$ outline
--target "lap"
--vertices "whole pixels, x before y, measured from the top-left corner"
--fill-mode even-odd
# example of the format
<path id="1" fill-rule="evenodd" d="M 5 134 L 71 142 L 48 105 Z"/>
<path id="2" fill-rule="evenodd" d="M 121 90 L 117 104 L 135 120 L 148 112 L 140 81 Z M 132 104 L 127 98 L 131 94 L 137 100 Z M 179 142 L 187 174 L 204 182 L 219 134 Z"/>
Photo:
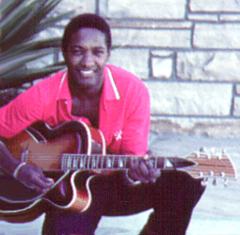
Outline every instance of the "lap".
<path id="1" fill-rule="evenodd" d="M 152 208 L 158 211 L 174 210 L 183 206 L 189 205 L 190 210 L 198 201 L 203 191 L 199 180 L 194 180 L 187 174 L 183 172 L 173 171 L 164 171 L 155 184 L 141 184 L 133 186 L 128 183 L 124 177 L 124 175 L 119 173 L 112 176 L 97 176 L 92 182 L 91 189 L 93 196 L 92 204 L 87 212 L 81 213 L 73 213 L 62 211 L 52 211 L 47 213 L 44 226 L 46 230 L 50 228 L 57 232 L 46 233 L 47 235 L 62 234 L 56 231 L 69 231 L 72 233 L 76 233 L 93 234 L 102 215 L 114 216 L 121 215 L 127 215 L 137 213 Z M 185 210 L 184 208 L 180 213 Z"/>

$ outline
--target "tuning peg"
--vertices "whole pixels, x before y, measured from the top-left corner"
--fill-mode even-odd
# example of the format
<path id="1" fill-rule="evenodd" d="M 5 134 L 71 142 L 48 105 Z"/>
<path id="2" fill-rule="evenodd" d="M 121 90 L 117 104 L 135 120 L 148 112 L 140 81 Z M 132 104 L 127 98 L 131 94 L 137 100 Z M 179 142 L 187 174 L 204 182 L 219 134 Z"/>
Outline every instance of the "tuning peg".
<path id="1" fill-rule="evenodd" d="M 201 153 L 205 153 L 206 152 L 206 148 L 202 146 L 199 148 L 199 152 Z"/>
<path id="2" fill-rule="evenodd" d="M 225 177 L 223 179 L 224 185 L 226 188 L 229 184 L 229 182 L 227 178 Z"/>
<path id="3" fill-rule="evenodd" d="M 222 149 L 221 152 L 222 157 L 224 157 L 227 153 L 225 149 Z"/>
<path id="4" fill-rule="evenodd" d="M 226 174 L 224 173 L 226 172 L 221 172 L 220 175 L 224 180 Z"/>
<path id="5" fill-rule="evenodd" d="M 195 151 L 192 153 L 194 157 L 199 158 L 200 158 L 201 154 L 201 150 L 200 149 L 197 151 Z"/>
<path id="6" fill-rule="evenodd" d="M 204 147 L 200 147 L 199 150 L 199 156 L 200 154 L 199 158 L 200 157 L 203 155 L 207 157 L 209 160 L 211 157 L 211 153 L 208 152 L 210 151 L 206 151 L 208 150 Z"/>
<path id="7" fill-rule="evenodd" d="M 216 155 L 217 159 L 221 160 L 223 156 L 222 152 L 217 152 Z"/>
<path id="8" fill-rule="evenodd" d="M 212 177 L 214 176 L 214 172 L 213 171 L 209 171 L 209 176 Z"/>
<path id="9" fill-rule="evenodd" d="M 207 186 L 208 182 L 208 177 L 204 177 L 202 181 L 201 182 L 202 187 L 203 186 Z"/>
<path id="10" fill-rule="evenodd" d="M 212 155 L 216 154 L 216 148 L 212 147 L 210 148 L 210 152 Z"/>

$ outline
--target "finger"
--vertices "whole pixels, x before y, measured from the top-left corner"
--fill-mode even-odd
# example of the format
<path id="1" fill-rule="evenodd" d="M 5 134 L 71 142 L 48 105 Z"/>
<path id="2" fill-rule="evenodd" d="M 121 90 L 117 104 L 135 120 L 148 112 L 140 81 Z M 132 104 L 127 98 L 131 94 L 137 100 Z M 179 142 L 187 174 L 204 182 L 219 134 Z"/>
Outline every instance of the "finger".
<path id="1" fill-rule="evenodd" d="M 146 161 L 141 161 L 139 165 L 138 171 L 137 171 L 139 175 L 145 178 L 147 178 L 149 174 L 149 168 L 146 163 Z"/>
<path id="2" fill-rule="evenodd" d="M 137 181 L 139 181 L 143 183 L 148 183 L 148 177 L 145 175 L 144 175 L 143 171 L 145 171 L 145 170 L 141 170 L 139 167 L 137 170 L 133 171 L 132 175 L 132 179 L 133 178 Z"/>
<path id="3" fill-rule="evenodd" d="M 148 183 L 148 181 L 144 178 L 146 177 L 142 177 L 144 176 L 137 174 L 139 173 L 134 172 L 134 174 L 133 172 L 131 178 L 135 181 L 140 181 L 142 183 Z"/>
<path id="4" fill-rule="evenodd" d="M 156 168 L 155 165 L 155 160 L 151 158 L 147 158 L 149 159 L 145 160 L 146 164 L 149 169 Z"/>
<path id="5" fill-rule="evenodd" d="M 145 160 L 141 162 L 140 167 L 140 171 L 141 177 L 143 177 L 145 182 L 152 183 L 154 183 L 156 180 L 160 175 L 160 170 L 155 168 L 154 167 L 154 163 L 151 159 L 149 160 Z"/>
<path id="6" fill-rule="evenodd" d="M 145 179 L 143 178 L 142 177 L 138 172 L 137 169 L 130 169 L 127 173 L 128 178 L 130 178 L 130 180 L 137 181 L 139 181 L 143 183 L 144 181 L 145 183 Z"/>
<path id="7" fill-rule="evenodd" d="M 130 162 L 130 168 L 135 169 L 137 169 L 139 164 L 139 160 L 137 159 L 131 159 Z"/>
<path id="8" fill-rule="evenodd" d="M 47 185 L 51 185 L 50 186 L 54 184 L 54 179 L 49 177 L 45 177 L 43 174 L 41 177 L 42 182 L 43 180 Z"/>
<path id="9" fill-rule="evenodd" d="M 160 169 L 151 169 L 149 172 L 149 178 L 151 183 L 155 183 L 158 177 L 160 177 L 161 173 Z"/>
<path id="10" fill-rule="evenodd" d="M 33 181 L 36 189 L 37 188 L 44 189 L 48 189 L 53 185 L 53 181 L 48 178 L 47 178 L 43 175 L 35 175 Z"/>

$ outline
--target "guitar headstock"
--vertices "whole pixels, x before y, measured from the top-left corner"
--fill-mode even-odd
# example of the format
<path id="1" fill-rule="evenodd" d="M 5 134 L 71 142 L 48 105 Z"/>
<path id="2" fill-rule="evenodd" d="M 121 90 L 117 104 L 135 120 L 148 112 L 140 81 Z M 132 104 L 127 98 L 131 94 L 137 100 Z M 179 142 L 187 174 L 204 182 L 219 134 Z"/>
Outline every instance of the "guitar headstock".
<path id="1" fill-rule="evenodd" d="M 224 186 L 227 186 L 229 178 L 230 179 L 237 179 L 237 173 L 236 168 L 233 162 L 228 154 L 223 149 L 219 150 L 217 150 L 213 148 L 209 150 L 203 149 L 205 148 L 200 148 L 200 150 L 192 153 L 185 158 L 189 159 L 197 164 L 189 169 L 188 168 L 188 173 L 194 177 L 195 178 L 203 178 L 203 183 L 207 183 L 211 180 L 213 185 L 217 185 L 218 182 L 224 184 Z"/>

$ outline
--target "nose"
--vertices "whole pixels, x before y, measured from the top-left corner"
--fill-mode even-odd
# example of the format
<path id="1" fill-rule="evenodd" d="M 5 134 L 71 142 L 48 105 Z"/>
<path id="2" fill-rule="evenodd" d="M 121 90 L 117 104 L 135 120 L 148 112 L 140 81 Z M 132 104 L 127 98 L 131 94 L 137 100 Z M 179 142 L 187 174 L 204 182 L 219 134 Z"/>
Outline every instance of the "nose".
<path id="1" fill-rule="evenodd" d="M 94 61 L 93 54 L 90 52 L 86 52 L 83 57 L 81 61 L 82 66 L 86 67 L 90 67 L 94 65 Z"/>

